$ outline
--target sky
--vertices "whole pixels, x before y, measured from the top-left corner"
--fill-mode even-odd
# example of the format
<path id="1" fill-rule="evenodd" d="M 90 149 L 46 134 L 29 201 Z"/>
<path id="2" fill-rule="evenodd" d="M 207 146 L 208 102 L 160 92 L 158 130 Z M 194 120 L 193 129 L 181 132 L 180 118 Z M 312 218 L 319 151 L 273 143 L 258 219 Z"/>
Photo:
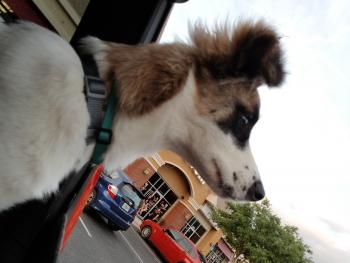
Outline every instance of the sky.
<path id="1" fill-rule="evenodd" d="M 314 261 L 318 263 L 327 263 L 331 262 L 350 263 L 350 173 L 348 168 L 350 161 L 350 60 L 350 1 L 344 0 L 313 1 L 283 0 L 279 1 L 263 0 L 190 0 L 189 2 L 175 5 L 162 37 L 162 42 L 169 42 L 178 39 L 186 40 L 188 36 L 188 24 L 200 18 L 210 26 L 219 21 L 236 21 L 240 19 L 263 19 L 275 26 L 282 37 L 282 43 L 286 54 L 287 78 L 281 89 L 259 88 L 261 99 L 261 116 L 251 135 L 250 143 L 268 197 L 276 214 L 280 216 L 285 223 L 297 226 L 304 241 L 312 247 Z"/>

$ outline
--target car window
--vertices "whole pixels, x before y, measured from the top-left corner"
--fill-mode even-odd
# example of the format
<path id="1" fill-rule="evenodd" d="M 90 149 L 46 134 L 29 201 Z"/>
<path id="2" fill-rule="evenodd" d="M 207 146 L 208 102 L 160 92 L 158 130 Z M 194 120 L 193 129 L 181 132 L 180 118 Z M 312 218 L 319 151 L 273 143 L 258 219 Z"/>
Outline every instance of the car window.
<path id="1" fill-rule="evenodd" d="M 175 240 L 177 244 L 179 244 L 181 248 L 185 250 L 192 258 L 196 258 L 196 254 L 194 250 L 193 246 L 183 235 L 176 231 L 171 229 L 169 229 L 166 231 L 171 238 Z"/>
<path id="2" fill-rule="evenodd" d="M 125 184 L 120 188 L 120 192 L 121 194 L 124 198 L 128 198 L 134 204 L 134 208 L 138 208 L 140 205 L 142 200 L 137 193 L 133 187 L 129 184 Z"/>
<path id="3" fill-rule="evenodd" d="M 183 237 L 181 234 L 176 231 L 171 229 L 167 229 L 166 233 L 167 232 L 175 241 L 181 240 Z"/>

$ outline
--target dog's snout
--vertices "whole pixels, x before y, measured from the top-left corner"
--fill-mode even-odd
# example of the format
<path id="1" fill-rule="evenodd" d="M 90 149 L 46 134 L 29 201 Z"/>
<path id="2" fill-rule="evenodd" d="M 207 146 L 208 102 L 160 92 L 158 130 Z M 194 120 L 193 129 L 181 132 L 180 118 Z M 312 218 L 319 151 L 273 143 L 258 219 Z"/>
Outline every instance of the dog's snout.
<path id="1" fill-rule="evenodd" d="M 250 201 L 258 201 L 264 198 L 265 194 L 264 188 L 262 183 L 261 181 L 257 181 L 252 184 L 252 185 L 248 190 L 247 192 L 246 199 Z"/>

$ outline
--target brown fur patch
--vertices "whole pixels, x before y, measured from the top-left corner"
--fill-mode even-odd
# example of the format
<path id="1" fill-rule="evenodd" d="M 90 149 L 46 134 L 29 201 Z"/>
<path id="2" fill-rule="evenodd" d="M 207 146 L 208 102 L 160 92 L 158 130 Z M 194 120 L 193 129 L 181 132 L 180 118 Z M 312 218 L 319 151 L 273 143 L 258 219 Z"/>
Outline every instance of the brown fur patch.
<path id="1" fill-rule="evenodd" d="M 261 21 L 256 22 L 247 21 L 238 23 L 234 29 L 232 34 L 229 33 L 228 25 L 216 26 L 212 33 L 205 25 L 199 23 L 192 29 L 191 36 L 193 44 L 197 47 L 195 59 L 198 77 L 210 77 L 217 80 L 223 79 L 244 77 L 250 79 L 260 78 L 269 86 L 277 86 L 281 84 L 284 78 L 283 57 L 279 41 L 280 37 L 276 33 L 273 28 Z"/>
<path id="2" fill-rule="evenodd" d="M 110 85 L 114 78 L 118 81 L 118 94 L 120 110 L 133 115 L 139 115 L 149 112 L 174 96 L 181 90 L 188 75 L 189 69 L 193 66 L 197 84 L 197 94 L 195 102 L 200 113 L 210 116 L 216 120 L 225 119 L 233 110 L 233 106 L 238 102 L 249 110 L 258 107 L 259 99 L 256 88 L 264 82 L 271 87 L 282 83 L 284 76 L 282 52 L 279 43 L 279 38 L 273 29 L 260 21 L 255 23 L 249 21 L 240 23 L 236 27 L 233 34 L 229 34 L 228 25 L 218 27 L 212 32 L 205 26 L 197 24 L 191 32 L 192 46 L 181 43 L 171 44 L 156 44 L 132 46 L 122 44 L 108 43 L 109 49 L 106 56 L 107 70 L 101 77 Z"/>
<path id="3" fill-rule="evenodd" d="M 197 96 L 195 96 L 195 104 L 200 114 L 206 116 L 215 121 L 218 121 L 226 119 L 232 114 L 235 107 L 234 106 L 239 104 L 245 108 L 249 112 L 254 112 L 254 110 L 260 106 L 260 99 L 256 88 L 252 82 L 246 79 L 238 78 L 239 79 L 224 80 L 219 82 L 212 79 L 197 79 Z"/>
<path id="4" fill-rule="evenodd" d="M 114 77 L 118 83 L 119 110 L 123 112 L 134 115 L 140 115 L 150 111 L 175 95 L 181 90 L 187 77 L 190 66 L 192 63 L 191 52 L 191 48 L 182 44 L 168 44 L 162 45 L 158 44 L 154 44 L 139 46 L 132 46 L 120 44 L 109 43 L 110 49 L 107 56 L 110 71 L 105 73 L 105 79 L 110 84 Z"/>
<path id="5" fill-rule="evenodd" d="M 227 25 L 217 26 L 213 32 L 201 24 L 197 24 L 191 32 L 192 41 L 196 48 L 194 57 L 195 73 L 197 84 L 196 106 L 201 114 L 206 115 L 216 121 L 225 119 L 232 114 L 235 105 L 239 104 L 245 108 L 248 112 L 252 112 L 259 107 L 259 96 L 257 91 L 257 87 L 264 83 L 270 86 L 280 85 L 284 77 L 283 60 L 282 53 L 279 42 L 279 38 L 273 29 L 260 21 L 255 23 L 249 21 L 239 23 L 234 30 L 231 36 Z"/>

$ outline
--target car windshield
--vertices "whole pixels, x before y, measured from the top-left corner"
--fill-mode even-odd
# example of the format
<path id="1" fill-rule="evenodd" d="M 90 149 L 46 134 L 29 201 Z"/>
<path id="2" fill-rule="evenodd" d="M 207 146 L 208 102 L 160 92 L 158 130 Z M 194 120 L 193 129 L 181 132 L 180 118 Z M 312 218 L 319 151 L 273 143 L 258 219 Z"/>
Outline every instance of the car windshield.
<path id="1" fill-rule="evenodd" d="M 106 177 L 107 176 L 112 179 L 116 179 L 120 177 L 120 174 L 116 171 L 109 173 L 108 174 L 105 170 L 103 173 Z"/>
<path id="2" fill-rule="evenodd" d="M 125 184 L 120 188 L 120 192 L 123 197 L 128 199 L 133 202 L 134 208 L 138 208 L 140 205 L 142 200 L 138 194 L 133 187 L 129 184 Z"/>
<path id="3" fill-rule="evenodd" d="M 183 249 L 193 258 L 195 259 L 196 258 L 196 254 L 192 245 L 183 235 L 176 231 L 171 229 L 167 229 L 166 233 Z"/>

